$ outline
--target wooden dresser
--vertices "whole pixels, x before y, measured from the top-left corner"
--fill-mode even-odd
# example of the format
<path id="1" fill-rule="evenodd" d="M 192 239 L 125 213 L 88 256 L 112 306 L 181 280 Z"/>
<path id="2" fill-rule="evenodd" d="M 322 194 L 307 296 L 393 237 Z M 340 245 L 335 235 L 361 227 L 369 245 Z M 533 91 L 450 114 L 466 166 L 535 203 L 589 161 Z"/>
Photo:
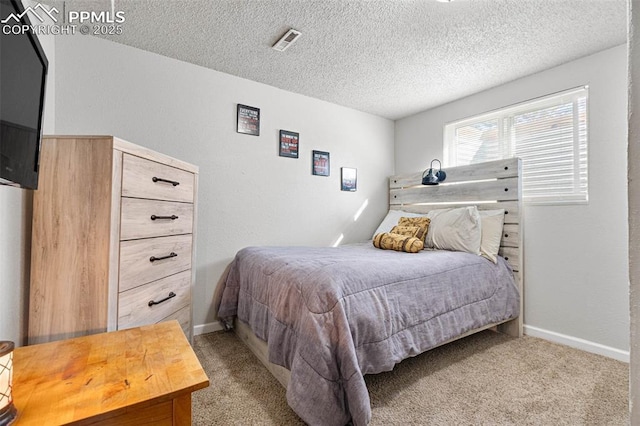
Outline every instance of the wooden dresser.
<path id="1" fill-rule="evenodd" d="M 29 344 L 33 344 L 122 329 L 174 319 L 178 320 L 188 339 L 192 337 L 191 289 L 194 281 L 196 210 L 198 167 L 111 136 L 51 136 L 43 138 L 40 161 L 39 188 L 34 192 L 29 325 Z"/>
<path id="2" fill-rule="evenodd" d="M 86 425 L 174 425 L 191 426 L 191 393 L 208 386 L 209 381 L 199 361 L 176 320 L 126 330 L 81 337 L 31 346 L 16 348 L 14 354 L 13 398 L 17 411 L 16 426 L 27 425 L 43 426 L 67 424 Z"/>

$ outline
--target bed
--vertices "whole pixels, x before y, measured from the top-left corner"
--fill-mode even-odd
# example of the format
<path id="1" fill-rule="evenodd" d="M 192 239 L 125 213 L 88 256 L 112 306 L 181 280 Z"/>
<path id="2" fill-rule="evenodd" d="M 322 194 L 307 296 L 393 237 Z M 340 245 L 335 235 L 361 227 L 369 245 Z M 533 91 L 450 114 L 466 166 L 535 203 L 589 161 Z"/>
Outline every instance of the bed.
<path id="1" fill-rule="evenodd" d="M 429 249 L 411 253 L 375 248 L 371 241 L 337 247 L 248 247 L 238 252 L 216 294 L 215 304 L 219 317 L 226 327 L 233 328 L 247 345 L 287 389 L 287 402 L 307 424 L 338 425 L 366 425 L 371 419 L 370 402 L 363 375 L 389 371 L 401 360 L 490 327 L 517 337 L 522 335 L 522 272 L 521 163 L 518 158 L 447 169 L 446 185 L 424 186 L 420 184 L 422 173 L 390 177 L 389 185 L 390 211 L 386 219 L 402 216 L 431 216 L 432 226 L 440 221 L 440 212 L 504 212 L 495 249 L 499 255 L 490 260 L 475 253 Z"/>

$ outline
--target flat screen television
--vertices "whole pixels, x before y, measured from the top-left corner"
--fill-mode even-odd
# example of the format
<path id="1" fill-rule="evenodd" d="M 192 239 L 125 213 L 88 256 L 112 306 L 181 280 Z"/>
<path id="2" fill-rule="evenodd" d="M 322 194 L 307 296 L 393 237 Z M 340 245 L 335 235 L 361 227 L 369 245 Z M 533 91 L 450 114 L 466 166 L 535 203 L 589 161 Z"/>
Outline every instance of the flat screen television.
<path id="1" fill-rule="evenodd" d="M 48 61 L 36 35 L 21 25 L 31 25 L 20 0 L 0 0 L 0 16 L 2 31 L 0 35 L 0 184 L 17 186 L 29 189 L 36 189 L 38 184 L 38 173 L 46 78 L 48 67 Z"/>

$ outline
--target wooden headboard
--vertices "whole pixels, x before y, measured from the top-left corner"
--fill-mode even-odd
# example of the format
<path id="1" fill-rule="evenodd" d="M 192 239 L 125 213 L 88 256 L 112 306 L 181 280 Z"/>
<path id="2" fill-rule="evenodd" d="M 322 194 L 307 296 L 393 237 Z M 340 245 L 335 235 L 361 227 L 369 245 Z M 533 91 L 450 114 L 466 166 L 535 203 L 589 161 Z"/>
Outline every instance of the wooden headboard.
<path id="1" fill-rule="evenodd" d="M 521 314 L 518 319 L 506 324 L 500 331 L 513 335 L 522 335 L 522 327 L 524 290 L 524 268 L 522 202 L 522 163 L 519 157 L 476 164 L 442 169 L 447 173 L 445 181 L 436 186 L 421 185 L 422 172 L 392 176 L 389 182 L 389 200 L 390 208 L 415 213 L 427 213 L 429 210 L 472 205 L 484 210 L 505 209 L 505 221 L 499 254 L 506 259 L 512 268 L 520 291 Z"/>

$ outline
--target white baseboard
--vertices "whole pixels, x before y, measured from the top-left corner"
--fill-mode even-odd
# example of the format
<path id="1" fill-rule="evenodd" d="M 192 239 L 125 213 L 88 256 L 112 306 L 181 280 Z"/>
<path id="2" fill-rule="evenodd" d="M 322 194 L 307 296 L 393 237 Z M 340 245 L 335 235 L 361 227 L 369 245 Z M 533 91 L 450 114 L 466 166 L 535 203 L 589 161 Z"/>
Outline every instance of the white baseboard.
<path id="1" fill-rule="evenodd" d="M 629 363 L 630 359 L 630 352 L 617 349 L 582 339 L 542 329 L 532 326 L 524 325 L 524 334 L 564 345 L 592 353 L 598 354 L 624 362 Z"/>
<path id="2" fill-rule="evenodd" d="M 629 363 L 630 357 L 629 351 L 624 351 L 582 339 L 546 330 L 536 327 L 528 325 L 524 325 L 524 334 L 561 344 L 595 354 L 601 355 L 624 362 Z M 194 336 L 223 330 L 222 325 L 218 322 L 213 322 L 194 326 Z"/>
<path id="3" fill-rule="evenodd" d="M 193 332 L 194 336 L 223 330 L 223 329 L 222 325 L 218 322 L 213 322 L 215 323 L 210 323 L 198 325 L 194 326 Z"/>

